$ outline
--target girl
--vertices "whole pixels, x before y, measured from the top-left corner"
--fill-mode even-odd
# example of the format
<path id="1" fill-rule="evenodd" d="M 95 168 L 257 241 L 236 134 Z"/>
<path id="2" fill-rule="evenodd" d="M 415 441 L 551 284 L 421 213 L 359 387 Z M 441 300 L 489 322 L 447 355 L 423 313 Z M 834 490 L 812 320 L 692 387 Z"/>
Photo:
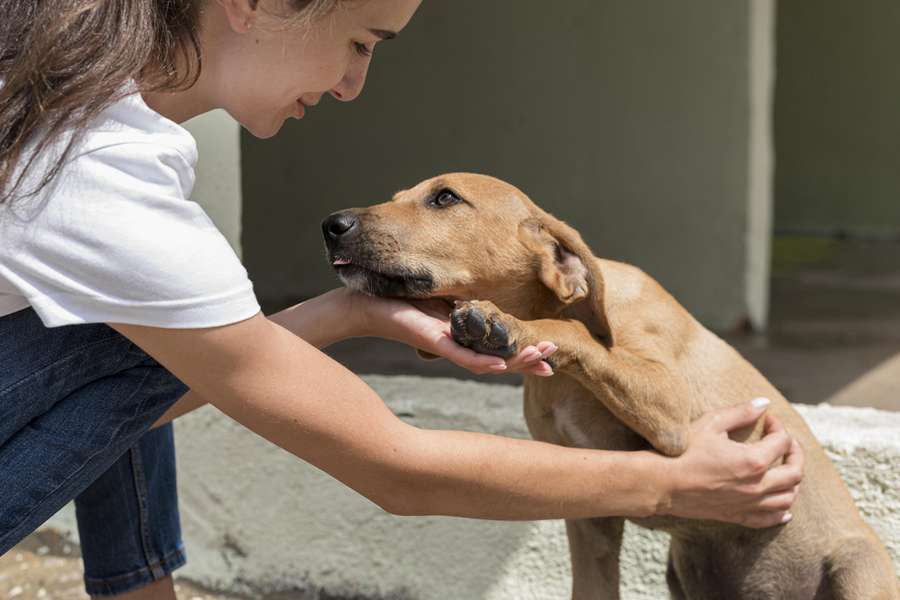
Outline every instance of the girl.
<path id="1" fill-rule="evenodd" d="M 351 336 L 382 336 L 437 354 L 475 372 L 511 371 L 551 376 L 545 358 L 555 349 L 549 341 L 526 349 L 509 362 L 473 353 L 451 341 L 446 314 L 429 305 L 361 296 L 340 288 L 268 317 L 261 314 L 245 270 L 203 211 L 189 200 L 196 158 L 195 142 L 179 123 L 213 108 L 223 108 L 256 137 L 272 137 L 287 118 L 301 118 L 327 94 L 345 103 L 360 95 L 375 45 L 395 37 L 411 18 L 421 0 L 5 0 L 0 35 L 0 431 L 0 551 L 5 552 L 71 499 L 75 499 L 89 594 L 130 598 L 174 598 L 170 573 L 184 562 L 175 495 L 171 418 L 207 401 L 257 433 L 325 471 L 390 512 L 401 515 L 441 514 L 494 519 L 532 519 L 661 514 L 716 519 L 762 528 L 786 521 L 803 470 L 800 449 L 772 418 L 765 438 L 750 446 L 729 441 L 727 431 L 753 423 L 764 412 L 765 400 L 706 415 L 694 425 L 689 451 L 674 460 L 650 452 L 618 453 L 567 448 L 476 433 L 419 430 L 397 419 L 360 379 L 318 349 Z"/>

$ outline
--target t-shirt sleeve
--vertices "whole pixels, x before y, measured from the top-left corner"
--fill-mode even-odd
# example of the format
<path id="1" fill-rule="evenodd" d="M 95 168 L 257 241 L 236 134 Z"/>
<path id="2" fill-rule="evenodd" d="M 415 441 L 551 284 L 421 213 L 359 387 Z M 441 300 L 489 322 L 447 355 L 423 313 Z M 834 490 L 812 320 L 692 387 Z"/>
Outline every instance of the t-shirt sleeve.
<path id="1" fill-rule="evenodd" d="M 136 142 L 108 146 L 74 157 L 39 197 L 23 199 L 0 226 L 0 273 L 20 291 L 48 327 L 90 322 L 114 322 L 171 328 L 213 327 L 248 319 L 260 310 L 246 271 L 230 245 L 199 205 L 187 199 L 193 184 L 193 168 L 177 150 Z"/>

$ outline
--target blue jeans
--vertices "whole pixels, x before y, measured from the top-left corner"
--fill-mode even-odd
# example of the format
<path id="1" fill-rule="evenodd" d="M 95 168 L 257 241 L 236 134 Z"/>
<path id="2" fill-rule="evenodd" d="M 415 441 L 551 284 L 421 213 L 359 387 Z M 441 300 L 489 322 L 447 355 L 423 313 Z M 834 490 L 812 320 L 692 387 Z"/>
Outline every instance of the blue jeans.
<path id="1" fill-rule="evenodd" d="M 129 340 L 106 325 L 98 324 L 45 328 L 32 308 L 0 317 L 0 556 L 74 498 L 88 593 L 95 596 L 112 595 L 135 589 L 165 576 L 184 563 L 176 496 L 174 443 L 171 425 L 148 431 L 153 422 L 187 391 L 186 386 Z"/>

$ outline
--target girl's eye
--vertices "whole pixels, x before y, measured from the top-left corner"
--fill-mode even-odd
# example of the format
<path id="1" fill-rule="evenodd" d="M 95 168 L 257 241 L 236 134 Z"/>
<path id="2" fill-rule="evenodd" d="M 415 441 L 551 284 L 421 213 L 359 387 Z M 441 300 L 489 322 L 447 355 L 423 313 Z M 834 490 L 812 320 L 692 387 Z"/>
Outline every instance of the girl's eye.
<path id="1" fill-rule="evenodd" d="M 431 198 L 428 203 L 431 206 L 437 208 L 445 208 L 463 201 L 452 191 L 448 189 L 445 189 L 440 191 Z"/>
<path id="2" fill-rule="evenodd" d="M 366 44 L 358 42 L 353 42 L 354 47 L 356 52 L 360 55 L 366 57 L 370 57 L 372 54 L 372 49 L 367 46 Z"/>

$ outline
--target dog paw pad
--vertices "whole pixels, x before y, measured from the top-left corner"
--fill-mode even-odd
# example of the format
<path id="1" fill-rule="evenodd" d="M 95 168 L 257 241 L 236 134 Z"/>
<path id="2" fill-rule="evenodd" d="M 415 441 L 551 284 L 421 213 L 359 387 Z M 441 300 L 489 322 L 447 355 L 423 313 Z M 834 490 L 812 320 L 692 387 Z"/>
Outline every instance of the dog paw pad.
<path id="1" fill-rule="evenodd" d="M 500 316 L 486 311 L 475 302 L 465 302 L 458 305 L 451 315 L 451 333 L 455 341 L 480 353 L 493 355 L 507 358 L 516 354 L 516 342 L 510 339 L 509 329 L 503 322 Z"/>

